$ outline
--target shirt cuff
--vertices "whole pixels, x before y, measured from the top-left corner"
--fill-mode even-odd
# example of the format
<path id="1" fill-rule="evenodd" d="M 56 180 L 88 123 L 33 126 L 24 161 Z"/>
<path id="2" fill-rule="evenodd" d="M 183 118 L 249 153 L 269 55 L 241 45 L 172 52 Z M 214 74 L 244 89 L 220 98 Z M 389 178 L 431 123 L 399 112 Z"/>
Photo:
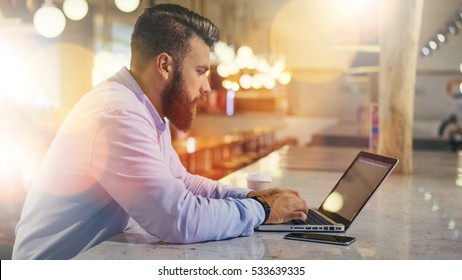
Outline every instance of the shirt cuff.
<path id="1" fill-rule="evenodd" d="M 252 191 L 253 190 L 245 188 L 239 187 L 227 186 L 225 187 L 230 187 L 231 189 L 228 195 L 228 197 L 230 197 L 238 199 L 245 199 L 248 193 Z"/>

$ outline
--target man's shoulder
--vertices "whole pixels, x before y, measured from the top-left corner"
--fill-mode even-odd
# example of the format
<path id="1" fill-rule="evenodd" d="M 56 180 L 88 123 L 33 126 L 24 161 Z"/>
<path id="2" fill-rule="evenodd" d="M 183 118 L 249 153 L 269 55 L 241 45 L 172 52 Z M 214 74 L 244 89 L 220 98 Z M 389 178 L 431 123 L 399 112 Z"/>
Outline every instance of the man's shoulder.
<path id="1" fill-rule="evenodd" d="M 100 106 L 104 106 L 107 110 L 116 110 L 120 109 L 129 110 L 139 110 L 143 106 L 134 93 L 129 89 L 123 85 L 119 83 L 112 81 L 108 81 L 99 85 L 89 92 L 84 98 L 88 102 L 96 104 Z"/>

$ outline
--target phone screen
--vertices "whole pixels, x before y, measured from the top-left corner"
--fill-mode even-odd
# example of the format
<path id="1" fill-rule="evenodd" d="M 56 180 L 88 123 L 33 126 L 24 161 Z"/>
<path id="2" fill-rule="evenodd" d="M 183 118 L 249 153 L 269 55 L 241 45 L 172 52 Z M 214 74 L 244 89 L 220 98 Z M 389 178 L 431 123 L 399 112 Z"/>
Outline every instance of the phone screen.
<path id="1" fill-rule="evenodd" d="M 343 245 L 348 245 L 352 243 L 356 240 L 354 237 L 325 234 L 309 233 L 290 233 L 286 235 L 283 238 L 293 240 L 308 241 L 322 243 L 334 244 Z"/>

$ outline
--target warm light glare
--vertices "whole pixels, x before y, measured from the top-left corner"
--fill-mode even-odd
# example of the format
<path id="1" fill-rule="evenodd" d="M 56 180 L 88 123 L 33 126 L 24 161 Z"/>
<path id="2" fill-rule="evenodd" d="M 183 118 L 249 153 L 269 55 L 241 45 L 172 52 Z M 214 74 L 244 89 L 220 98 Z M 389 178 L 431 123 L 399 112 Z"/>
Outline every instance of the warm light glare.
<path id="1" fill-rule="evenodd" d="M 239 69 L 245 69 L 247 66 L 247 60 L 244 58 L 237 56 L 235 60 L 235 63 Z"/>
<path id="2" fill-rule="evenodd" d="M 220 59 L 222 62 L 231 63 L 232 63 L 235 57 L 234 49 L 230 47 L 225 47 L 220 55 Z"/>
<path id="3" fill-rule="evenodd" d="M 343 202 L 343 198 L 339 193 L 335 192 L 333 192 L 328 196 L 326 200 L 323 204 L 325 209 L 331 212 L 336 212 L 342 209 L 344 203 Z"/>
<path id="4" fill-rule="evenodd" d="M 140 1 L 138 0 L 116 0 L 114 1 L 117 8 L 122 11 L 128 13 L 133 11 L 139 7 Z"/>
<path id="5" fill-rule="evenodd" d="M 239 90 L 240 88 L 239 84 L 237 82 L 233 82 L 228 80 L 223 80 L 222 85 L 225 89 L 231 90 L 235 92 Z"/>
<path id="6" fill-rule="evenodd" d="M 31 105 L 34 107 L 38 106 L 36 102 L 41 89 L 37 84 L 36 77 L 31 72 L 25 60 L 22 56 L 17 47 L 11 44 L 5 39 L 0 36 L 0 59 L 1 63 L 0 72 L 0 77 L 2 77 L 2 81 L 0 84 L 0 117 L 4 112 L 4 108 L 1 108 L 8 100 L 20 105 Z M 0 118 L 0 126 L 2 120 Z"/>
<path id="7" fill-rule="evenodd" d="M 249 74 L 245 74 L 240 77 L 239 82 L 242 88 L 245 89 L 250 89 L 252 86 L 252 78 Z"/>
<path id="8" fill-rule="evenodd" d="M 228 45 L 220 40 L 214 47 L 214 57 L 216 57 L 217 69 L 217 73 L 221 78 L 225 78 L 221 85 L 226 89 L 230 89 L 236 92 L 240 89 L 251 89 L 249 88 L 259 89 L 263 87 L 270 90 L 275 88 L 277 82 L 286 84 L 290 82 L 291 76 L 286 70 L 285 58 L 272 54 L 268 56 L 261 55 L 257 56 L 249 46 L 242 46 L 237 50 L 237 54 L 234 54 L 234 47 Z"/>
<path id="9" fill-rule="evenodd" d="M 285 64 L 281 61 L 276 61 L 271 67 L 269 71 L 270 74 L 273 79 L 277 79 L 281 74 L 284 70 L 285 68 Z"/>
<path id="10" fill-rule="evenodd" d="M 261 74 L 256 74 L 252 79 L 252 88 L 257 89 L 258 89 L 262 88 L 264 79 L 264 76 Z"/>
<path id="11" fill-rule="evenodd" d="M 276 84 L 275 80 L 271 77 L 267 75 L 265 77 L 264 75 L 263 85 L 265 88 L 270 90 L 274 88 Z"/>
<path id="12" fill-rule="evenodd" d="M 115 54 L 105 51 L 101 51 L 96 54 L 94 58 L 93 75 L 93 86 L 95 86 L 107 78 L 111 76 L 125 65 L 128 65 L 128 59 L 125 55 L 121 54 L 113 55 Z"/>
<path id="13" fill-rule="evenodd" d="M 18 103 L 22 103 L 22 98 L 24 82 L 24 76 L 28 75 L 27 70 L 23 61 L 18 57 L 13 54 L 9 56 L 2 54 L 0 56 L 2 63 L 2 67 L 0 67 L 0 74 L 2 78 L 2 82 L 0 85 L 0 100 L 3 98 L 10 98 L 18 101 Z"/>
<path id="14" fill-rule="evenodd" d="M 222 86 L 226 89 L 231 89 L 232 83 L 231 81 L 227 80 L 223 80 L 222 82 Z"/>
<path id="15" fill-rule="evenodd" d="M 232 70 L 232 66 L 230 64 L 222 62 L 223 63 L 218 64 L 217 68 L 217 72 L 219 76 L 225 78 L 231 75 Z"/>
<path id="16" fill-rule="evenodd" d="M 256 55 L 254 55 L 250 56 L 247 60 L 246 58 L 245 68 L 250 69 L 256 69 L 258 63 L 258 59 Z"/>
<path id="17" fill-rule="evenodd" d="M 1 192 L 5 192 L 13 193 L 19 190 L 14 188 L 21 187 L 27 189 L 36 172 L 38 165 L 38 160 L 36 151 L 25 149 L 12 139 L 12 136 L 4 130 L 0 130 L 0 154 L 2 155 L 0 158 L 0 180 L 5 180 L 8 182 L 13 182 L 17 184 L 0 184 Z M 33 146 L 33 143 L 37 141 L 36 139 L 30 139 L 30 142 L 22 143 L 29 147 Z"/>
<path id="18" fill-rule="evenodd" d="M 190 152 L 190 154 L 195 152 L 196 150 L 196 139 L 193 137 L 188 137 L 186 141 L 186 149 L 189 154 Z"/>
<path id="19" fill-rule="evenodd" d="M 459 84 L 459 90 L 461 94 L 462 92 L 462 83 Z"/>
<path id="20" fill-rule="evenodd" d="M 220 60 L 221 61 L 223 61 L 223 59 L 226 55 L 226 52 L 228 52 L 228 46 L 225 42 L 221 41 L 220 41 L 216 43 L 214 47 L 214 52 Z"/>
<path id="21" fill-rule="evenodd" d="M 240 88 L 239 84 L 235 82 L 232 82 L 231 85 L 231 90 L 235 92 L 237 92 Z"/>
<path id="22" fill-rule="evenodd" d="M 265 59 L 261 58 L 259 58 L 257 64 L 256 69 L 261 72 L 265 73 L 265 72 L 269 71 L 270 67 L 268 62 Z"/>
<path id="23" fill-rule="evenodd" d="M 237 56 L 243 58 L 251 58 L 253 54 L 253 50 L 250 47 L 246 46 L 242 46 L 238 49 L 237 54 Z"/>
<path id="24" fill-rule="evenodd" d="M 289 72 L 285 71 L 287 72 L 283 72 L 280 76 L 278 80 L 278 82 L 284 85 L 288 85 L 286 84 L 290 83 L 291 79 L 292 79 L 292 75 Z"/>
<path id="25" fill-rule="evenodd" d="M 462 74 L 462 62 L 460 65 L 460 71 Z"/>
<path id="26" fill-rule="evenodd" d="M 49 38 L 53 38 L 59 36 L 63 31 L 66 25 L 66 22 L 64 14 L 57 7 L 52 4 L 44 3 L 42 7 L 37 10 L 34 16 L 33 20 L 35 28 L 39 34 L 45 37 Z"/>
<path id="27" fill-rule="evenodd" d="M 87 15 L 88 11 L 88 3 L 84 0 L 65 0 L 63 4 L 63 10 L 65 14 L 69 19 L 77 21 L 82 19 Z"/>
<path id="28" fill-rule="evenodd" d="M 374 1 L 366 0 L 351 0 L 345 1 L 341 0 L 336 2 L 335 2 L 338 6 L 341 9 L 355 16 L 363 16 L 369 14 L 373 10 L 374 6 Z"/>
<path id="29" fill-rule="evenodd" d="M 436 50 L 438 46 L 436 42 L 432 40 L 433 41 L 429 41 L 429 45 L 431 49 Z"/>
<path id="30" fill-rule="evenodd" d="M 310 1 L 302 0 L 292 0 L 280 8 L 272 21 L 271 26 L 269 40 L 270 51 L 284 58 L 284 62 L 293 69 L 307 69 L 303 71 L 294 71 L 294 78 L 305 83 L 320 84 L 337 79 L 344 74 L 344 69 L 349 69 L 355 61 L 358 51 L 339 51 L 336 46 L 358 46 L 371 41 L 376 40 L 378 28 L 378 1 L 364 0 L 360 1 L 352 0 L 331 0 L 327 1 L 321 0 Z M 374 51 L 378 51 L 378 47 L 373 47 Z M 321 69 L 319 71 L 313 69 Z"/>
<path id="31" fill-rule="evenodd" d="M 13 176 L 16 171 L 14 168 L 17 163 L 17 150 L 13 148 L 12 144 L 6 138 L 7 135 L 1 130 L 0 131 L 0 145 L 0 152 L 2 156 L 0 158 L 0 178 L 3 179 L 8 178 Z M 3 192 L 9 192 L 13 190 L 3 189 L 4 188 L 9 188 L 14 186 L 7 184 L 4 187 L 2 183 L 2 191 Z"/>

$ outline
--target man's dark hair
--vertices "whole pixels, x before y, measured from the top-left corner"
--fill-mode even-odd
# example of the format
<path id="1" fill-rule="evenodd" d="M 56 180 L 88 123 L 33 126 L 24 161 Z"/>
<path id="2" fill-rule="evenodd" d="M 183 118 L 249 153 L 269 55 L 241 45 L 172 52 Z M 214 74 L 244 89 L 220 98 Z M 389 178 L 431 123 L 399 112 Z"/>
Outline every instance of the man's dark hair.
<path id="1" fill-rule="evenodd" d="M 178 5 L 172 4 L 160 4 L 145 9 L 144 13 L 140 15 L 135 24 L 131 39 L 131 67 L 142 71 L 152 59 L 161 52 L 165 52 L 173 57 L 175 63 L 181 68 L 183 59 L 190 50 L 190 41 L 193 36 L 199 37 L 211 48 L 219 39 L 219 32 L 215 25 L 208 19 L 188 9 Z"/>

